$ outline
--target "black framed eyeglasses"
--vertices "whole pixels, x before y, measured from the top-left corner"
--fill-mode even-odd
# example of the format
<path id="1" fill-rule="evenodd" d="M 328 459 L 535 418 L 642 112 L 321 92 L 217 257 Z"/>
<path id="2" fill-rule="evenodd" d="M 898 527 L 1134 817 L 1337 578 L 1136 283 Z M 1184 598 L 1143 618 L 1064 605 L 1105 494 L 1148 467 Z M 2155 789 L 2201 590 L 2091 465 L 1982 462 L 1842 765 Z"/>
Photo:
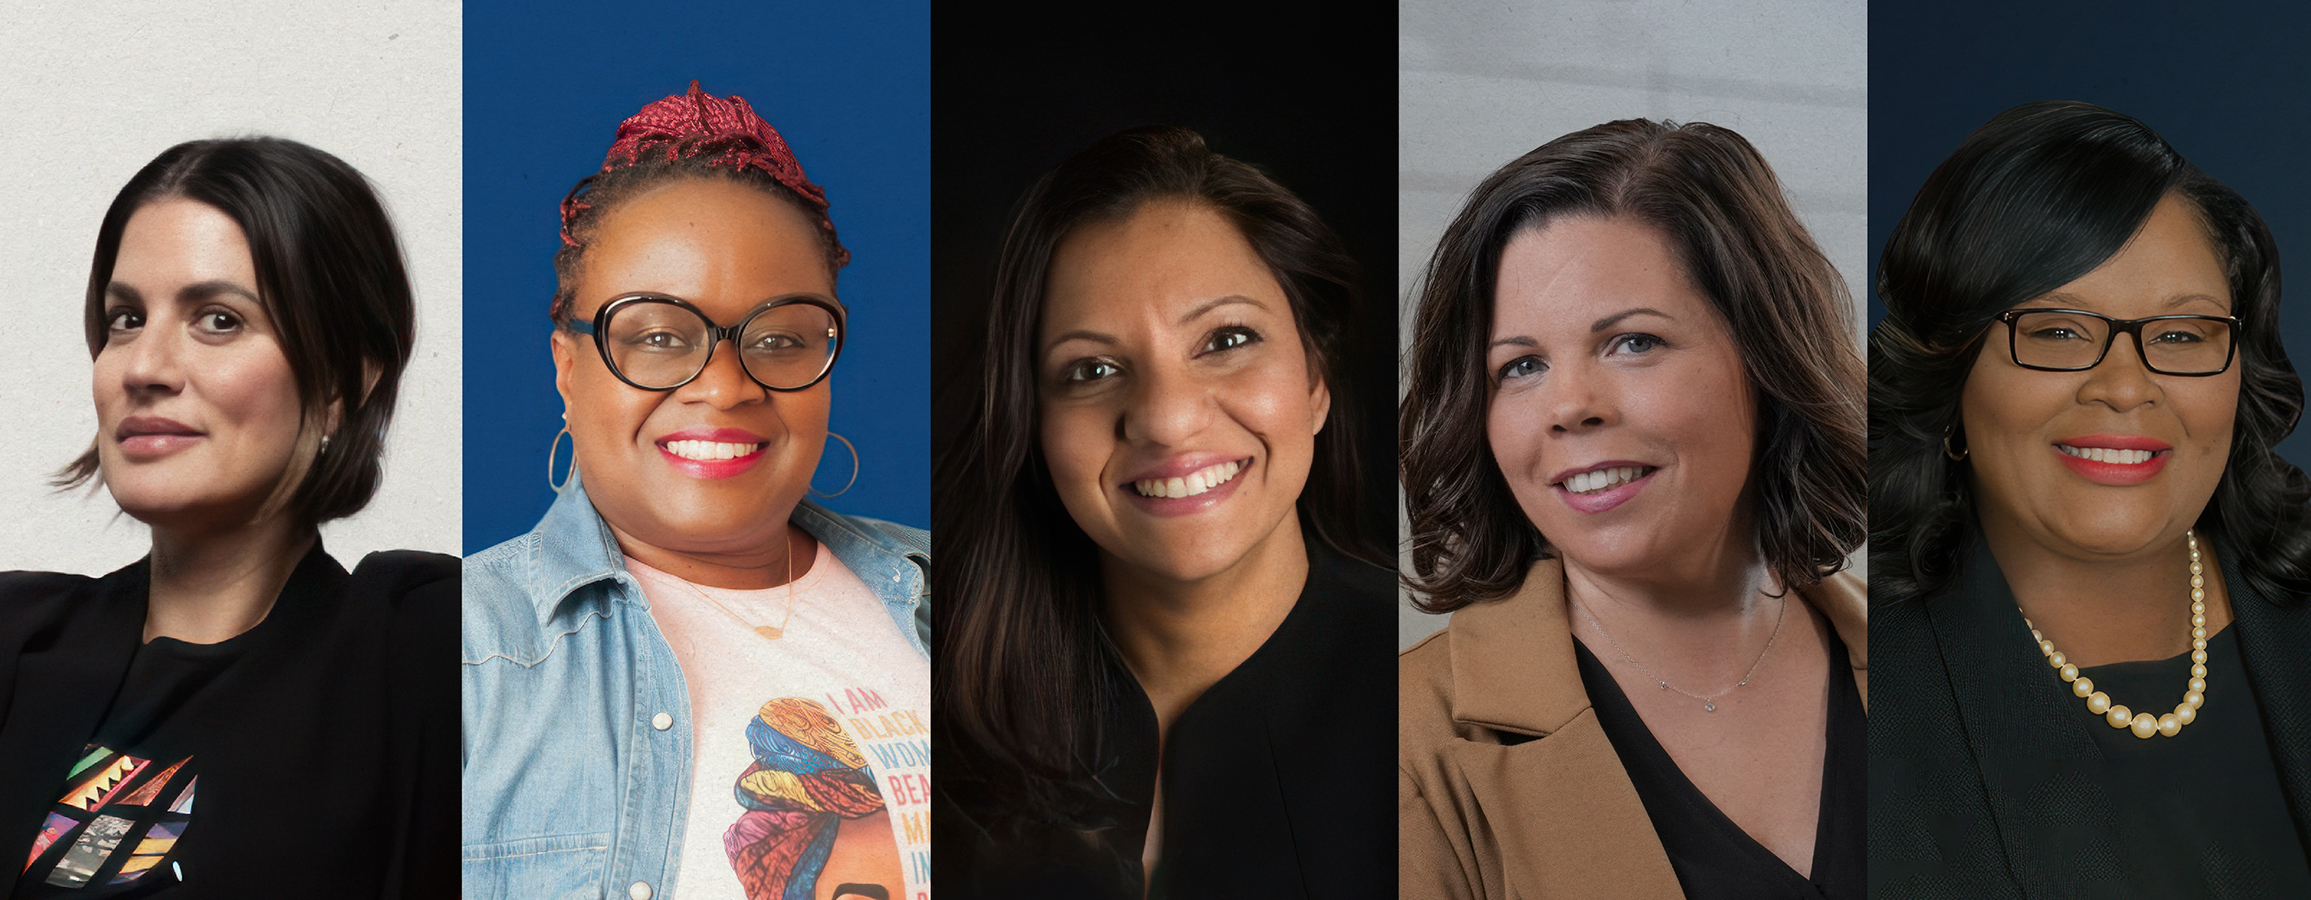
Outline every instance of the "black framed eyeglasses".
<path id="1" fill-rule="evenodd" d="M 2047 308 L 2010 309 L 1996 318 L 2009 326 L 2010 356 L 2019 367 L 2043 371 L 2086 371 L 2100 365 L 2119 334 L 2132 333 L 2140 357 L 2148 371 L 2159 374 L 2189 377 L 2214 376 L 2227 370 L 2236 353 L 2236 335 L 2241 323 L 2234 316 L 2172 315 L 2122 320 L 2080 310 Z"/>
<path id="2" fill-rule="evenodd" d="M 720 326 L 694 305 L 677 297 L 652 293 L 637 293 L 618 296 L 603 304 L 590 322 L 571 321 L 564 324 L 571 331 L 593 337 L 606 365 L 619 380 L 643 390 L 670 391 L 686 385 L 706 369 L 719 342 L 731 340 L 749 377 L 768 390 L 786 392 L 804 390 L 826 378 L 843 345 L 845 312 L 838 300 L 815 294 L 788 295 L 766 301 L 733 326 Z"/>

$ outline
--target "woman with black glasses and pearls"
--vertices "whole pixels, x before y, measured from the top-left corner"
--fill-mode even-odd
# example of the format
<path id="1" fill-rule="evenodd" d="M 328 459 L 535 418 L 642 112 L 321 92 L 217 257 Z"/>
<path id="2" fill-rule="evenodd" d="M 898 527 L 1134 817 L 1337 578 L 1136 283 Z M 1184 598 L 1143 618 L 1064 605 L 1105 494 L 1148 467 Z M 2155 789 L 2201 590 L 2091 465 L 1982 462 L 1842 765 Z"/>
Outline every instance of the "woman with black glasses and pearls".
<path id="1" fill-rule="evenodd" d="M 2302 896 L 2311 890 L 2301 822 L 2311 815 L 2311 715 L 2293 699 L 2311 694 L 2301 649 L 2311 645 L 2311 532 L 2305 520 L 2311 481 L 2274 451 L 2302 412 L 2302 390 L 2277 337 L 2278 257 L 2269 229 L 2243 198 L 2189 163 L 2141 122 L 2085 103 L 2043 102 L 2008 109 L 1975 132 L 1930 177 L 1884 250 L 1879 288 L 1889 314 L 1871 338 L 1873 644 L 1883 717 L 1872 727 L 1870 873 L 1874 897 Z"/>
<path id="2" fill-rule="evenodd" d="M 836 273 L 848 262 L 820 187 L 808 180 L 783 139 L 740 98 L 709 96 L 696 86 L 650 105 L 622 124 L 600 172 L 581 181 L 564 203 L 551 343 L 574 463 L 554 505 L 534 531 L 465 561 L 465 896 L 474 900 L 605 893 L 631 897 L 921 896 L 928 893 L 929 737 L 923 530 L 836 514 L 803 498 L 827 440 L 831 372 L 842 348 L 847 309 L 836 297 Z"/>

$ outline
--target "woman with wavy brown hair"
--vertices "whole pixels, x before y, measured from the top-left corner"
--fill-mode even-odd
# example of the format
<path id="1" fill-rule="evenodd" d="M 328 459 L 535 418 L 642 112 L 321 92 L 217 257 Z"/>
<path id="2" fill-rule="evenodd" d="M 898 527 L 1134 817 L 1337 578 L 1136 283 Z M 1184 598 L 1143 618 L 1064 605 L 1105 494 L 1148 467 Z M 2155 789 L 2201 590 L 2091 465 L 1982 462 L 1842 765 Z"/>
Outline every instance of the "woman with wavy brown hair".
<path id="1" fill-rule="evenodd" d="M 1430 612 L 1457 611 L 1449 627 L 1400 656 L 1400 895 L 1410 897 L 1603 896 L 1861 896 L 1866 618 L 1861 581 L 1838 572 L 1864 535 L 1863 377 L 1842 282 L 1785 203 L 1769 165 L 1741 136 L 1718 126 L 1627 120 L 1564 135 L 1504 167 L 1479 186 L 1440 242 L 1423 285 L 1399 430 L 1413 569 L 1404 579 Z"/>

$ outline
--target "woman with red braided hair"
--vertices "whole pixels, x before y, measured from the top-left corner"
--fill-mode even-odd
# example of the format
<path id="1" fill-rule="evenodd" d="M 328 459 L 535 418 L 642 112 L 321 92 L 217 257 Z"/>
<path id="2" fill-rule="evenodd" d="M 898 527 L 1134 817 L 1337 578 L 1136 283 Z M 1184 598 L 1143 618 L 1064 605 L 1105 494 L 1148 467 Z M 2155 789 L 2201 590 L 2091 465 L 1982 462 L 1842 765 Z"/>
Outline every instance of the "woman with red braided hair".
<path id="1" fill-rule="evenodd" d="M 551 344 L 573 460 L 554 505 L 534 530 L 464 561 L 464 890 L 466 898 L 928 898 L 927 532 L 835 513 L 803 498 L 828 437 L 832 368 L 842 348 L 848 310 L 836 296 L 836 274 L 850 259 L 835 233 L 825 192 L 809 180 L 781 135 L 738 96 L 714 97 L 693 83 L 687 93 L 653 102 L 621 125 L 600 171 L 580 181 L 564 201 Z"/>

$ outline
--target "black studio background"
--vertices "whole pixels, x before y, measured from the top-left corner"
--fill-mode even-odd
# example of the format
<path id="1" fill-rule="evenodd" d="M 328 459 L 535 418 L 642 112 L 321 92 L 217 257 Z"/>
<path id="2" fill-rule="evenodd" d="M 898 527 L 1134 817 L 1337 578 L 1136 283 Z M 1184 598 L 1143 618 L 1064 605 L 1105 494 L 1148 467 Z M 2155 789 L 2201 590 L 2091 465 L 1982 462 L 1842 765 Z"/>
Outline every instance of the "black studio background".
<path id="1" fill-rule="evenodd" d="M 1335 403 L 1354 399 L 1367 494 L 1360 524 L 1375 547 L 1394 546 L 1396 149 L 1395 16 L 1389 5 L 1324 6 L 1319 14 L 1267 22 L 1164 5 L 1130 17 L 1100 5 L 1053 6 L 1047 11 L 1005 4 L 999 8 L 942 6 L 934 11 L 932 50 L 932 435 L 934 458 L 957 439 L 980 361 L 992 268 L 1013 207 L 1038 176 L 1099 138 L 1134 125 L 1175 124 L 1196 129 L 1216 152 L 1258 165 L 1316 209 L 1363 266 L 1364 290 L 1348 344 L 1349 386 L 1332 385 Z"/>
<path id="2" fill-rule="evenodd" d="M 1885 242 L 1925 179 L 1972 131 L 2006 108 L 2038 99 L 2083 100 L 2133 116 L 2157 131 L 2195 165 L 2240 192 L 2269 223 L 2279 248 L 2285 284 L 2311 284 L 2311 172 L 2305 161 L 2311 142 L 2311 65 L 2311 8 L 2293 4 L 2048 3 L 2044 4 L 1872 2 L 1870 12 L 1869 234 L 1873 285 Z M 2298 288 L 2282 294 L 2279 328 L 2298 374 L 2311 365 L 2311 295 Z M 2311 435 L 2300 427 L 2279 449 L 2298 466 L 2311 462 Z M 1868 313 L 1873 329 L 1885 311 L 1874 295 Z"/>

